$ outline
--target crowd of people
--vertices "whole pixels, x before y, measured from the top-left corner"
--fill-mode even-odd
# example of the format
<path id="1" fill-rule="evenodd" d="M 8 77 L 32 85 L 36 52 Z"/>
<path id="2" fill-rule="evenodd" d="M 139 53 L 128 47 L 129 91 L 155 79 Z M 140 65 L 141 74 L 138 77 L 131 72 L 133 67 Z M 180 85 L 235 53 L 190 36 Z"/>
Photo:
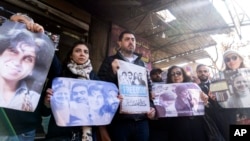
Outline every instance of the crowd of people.
<path id="1" fill-rule="evenodd" d="M 196 71 L 197 77 L 195 79 L 188 75 L 184 68 L 177 66 L 172 66 L 168 69 L 166 81 L 161 78 L 162 70 L 158 68 L 150 71 L 145 78 L 148 80 L 141 80 L 143 73 L 122 72 L 121 77 L 121 83 L 132 85 L 147 85 L 149 94 L 150 110 L 146 113 L 131 114 L 121 113 L 117 110 L 110 124 L 105 126 L 76 126 L 60 127 L 55 119 L 62 119 L 60 125 L 67 126 L 68 122 L 78 125 L 81 116 L 78 111 L 71 110 L 65 111 L 64 107 L 74 106 L 82 110 L 84 114 L 98 111 L 99 116 L 107 117 L 107 108 L 113 108 L 112 104 L 117 105 L 119 103 L 113 103 L 108 107 L 102 107 L 106 103 L 110 103 L 111 100 L 104 98 L 117 99 L 122 102 L 122 94 L 118 94 L 114 91 L 104 92 L 97 86 L 93 86 L 89 88 L 77 83 L 73 86 L 71 90 L 64 86 L 54 93 L 51 84 L 52 79 L 59 76 L 62 77 L 86 80 L 98 80 L 114 83 L 118 88 L 118 79 L 119 59 L 142 67 L 146 67 L 139 54 L 135 53 L 136 45 L 136 39 L 134 33 L 129 31 L 124 31 L 120 34 L 118 42 L 119 49 L 115 55 L 106 57 L 100 67 L 98 73 L 94 73 L 89 54 L 89 45 L 81 41 L 73 43 L 62 65 L 56 56 L 54 56 L 48 76 L 49 80 L 45 91 L 40 98 L 37 108 L 32 112 L 27 112 L 32 110 L 32 103 L 27 103 L 28 107 L 20 106 L 25 110 L 21 111 L 5 108 L 1 108 L 1 113 L 8 119 L 0 118 L 0 122 L 8 122 L 12 125 L 11 129 L 5 129 L 1 128 L 0 135 L 0 140 L 10 140 L 31 141 L 35 139 L 35 132 L 38 125 L 41 124 L 41 117 L 51 115 L 45 140 L 52 141 L 68 141 L 72 140 L 91 141 L 174 141 L 209 141 L 209 137 L 205 127 L 204 115 L 195 116 L 193 113 L 195 102 L 189 92 L 186 91 L 185 84 L 175 88 L 176 96 L 167 93 L 160 96 L 159 101 L 160 105 L 155 105 L 153 101 L 155 96 L 152 90 L 152 85 L 157 84 L 174 84 L 197 83 L 201 90 L 200 97 L 205 106 L 205 112 L 212 118 L 223 137 L 225 141 L 229 141 L 229 127 L 233 124 L 243 124 L 248 117 L 250 105 L 245 98 L 250 96 L 250 92 L 249 83 L 239 74 L 232 77 L 233 93 L 228 100 L 228 105 L 234 108 L 222 108 L 215 95 L 209 91 L 212 82 L 208 66 L 201 64 L 197 66 Z M 2 41 L 1 48 L 0 62 L 2 66 L 0 70 L 1 75 L 0 82 L 0 86 L 2 93 L 8 93 L 7 97 L 0 97 L 0 105 L 2 101 L 10 103 L 18 96 L 17 86 L 22 85 L 27 92 L 22 95 L 31 95 L 29 100 L 37 99 L 36 94 L 25 85 L 25 79 L 36 66 L 40 58 L 34 43 L 21 42 L 27 46 L 18 43 L 8 44 Z M 229 50 L 222 54 L 226 68 L 223 72 L 245 68 L 244 59 L 239 52 L 233 50 Z M 10 20 L 24 24 L 29 32 L 44 32 L 43 27 L 36 23 L 28 16 L 20 13 L 12 16 Z M 5 61 L 18 58 L 23 58 L 27 60 L 12 61 L 19 62 L 24 61 L 29 68 L 20 78 L 12 75 L 1 69 L 6 69 L 13 66 Z M 164 117 L 167 112 L 172 112 L 164 108 L 168 105 L 172 105 L 177 111 L 176 117 Z M 52 114 L 51 107 L 51 99 L 57 99 L 55 106 L 60 105 L 57 110 L 58 114 Z M 5 89 L 9 81 L 13 82 L 9 89 L 13 91 L 3 91 L 3 85 Z M 94 111 L 89 111 L 89 102 L 96 103 Z M 184 114 L 177 112 L 184 108 L 188 113 Z M 100 120 L 89 116 L 89 122 Z M 68 112 L 69 116 L 62 117 L 59 112 L 65 113 Z M 62 103 L 64 100 L 70 100 L 71 103 Z M 22 102 L 16 102 L 15 104 L 26 105 Z M 16 55 L 9 59 L 8 54 Z M 85 99 L 84 95 L 88 95 L 90 99 Z M 242 108 L 243 103 L 248 106 Z M 113 96 L 107 96 L 102 93 L 108 94 Z M 21 54 L 25 52 L 31 53 L 29 54 Z M 68 93 L 72 93 L 71 98 Z M 25 35 L 22 35 L 23 40 Z M 39 51 L 44 51 L 40 48 Z M 20 57 L 17 55 L 24 55 Z"/>

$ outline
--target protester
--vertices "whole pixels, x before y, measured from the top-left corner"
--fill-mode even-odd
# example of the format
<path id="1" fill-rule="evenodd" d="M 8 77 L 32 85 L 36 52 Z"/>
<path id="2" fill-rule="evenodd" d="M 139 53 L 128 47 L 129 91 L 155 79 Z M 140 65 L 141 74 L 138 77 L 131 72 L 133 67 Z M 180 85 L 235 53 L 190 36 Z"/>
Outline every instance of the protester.
<path id="1" fill-rule="evenodd" d="M 219 101 L 218 104 L 215 97 L 216 96 L 211 93 L 209 93 L 210 98 L 214 100 L 217 103 L 213 103 L 214 107 L 215 107 L 214 110 L 216 114 L 213 118 L 215 121 L 220 131 L 224 137 L 226 141 L 228 141 L 230 136 L 230 131 L 229 129 L 230 125 L 236 124 L 241 121 L 238 120 L 238 115 L 244 116 L 245 117 L 249 119 L 250 118 L 249 114 L 250 112 L 250 108 L 223 108 L 219 105 Z M 242 68 L 246 68 L 245 64 L 244 63 L 244 58 L 237 50 L 229 49 L 225 51 L 223 55 L 223 58 L 225 65 L 226 66 L 224 71 L 223 72 L 231 71 L 235 71 L 238 69 Z M 224 76 L 221 78 L 224 79 Z"/>
<path id="2" fill-rule="evenodd" d="M 40 25 L 38 23 L 34 23 L 33 19 L 28 16 L 27 14 L 21 13 L 17 13 L 13 15 L 10 18 L 10 20 L 16 22 L 23 23 L 25 24 L 27 29 L 33 32 L 42 33 L 44 32 L 44 28 Z"/>
<path id="3" fill-rule="evenodd" d="M 196 72 L 199 80 L 201 82 L 199 83 L 198 84 L 202 90 L 205 94 L 208 94 L 210 87 L 210 83 L 211 83 L 210 79 L 210 75 L 209 70 L 207 66 L 203 64 L 199 64 L 196 68 Z"/>
<path id="4" fill-rule="evenodd" d="M 98 78 L 93 71 L 91 62 L 89 58 L 89 51 L 88 46 L 84 43 L 80 41 L 74 43 L 67 55 L 63 65 L 61 77 L 65 77 L 81 79 L 86 80 L 98 80 Z M 82 141 L 87 141 L 87 139 L 91 139 L 95 141 L 96 137 L 96 136 L 91 127 L 85 127 L 87 126 L 73 128 L 69 127 L 60 127 L 56 125 L 55 119 L 52 114 L 50 120 L 48 130 L 46 137 L 47 140 L 55 140 L 57 139 L 62 140 L 71 139 L 73 135 L 75 134 L 80 134 L 84 135 L 79 137 L 82 138 Z M 53 93 L 52 89 L 47 89 L 47 93 L 44 102 L 47 107 L 50 107 L 50 100 L 53 95 Z"/>
<path id="5" fill-rule="evenodd" d="M 150 120 L 149 121 L 149 126 L 150 132 L 149 130 L 150 135 L 149 140 L 152 141 L 167 141 L 168 139 L 168 120 L 167 120 L 164 118 L 156 118 L 158 119 Z M 162 80 L 162 75 L 161 75 L 163 71 L 159 68 L 155 68 L 150 71 L 150 77 L 154 86 L 154 83 L 164 83 L 163 78 Z M 166 109 L 161 106 L 162 107 L 160 109 L 160 105 L 155 105 L 155 107 L 162 110 L 157 112 L 157 116 L 161 116 L 163 114 L 165 115 L 167 113 Z M 161 102 L 159 103 L 163 105 L 165 104 L 162 104 L 167 102 L 162 102 L 169 97 L 164 94 L 163 93 L 160 97 Z"/>
<path id="6" fill-rule="evenodd" d="M 109 131 L 110 137 L 112 141 L 148 141 L 149 133 L 148 122 L 148 118 L 153 118 L 155 114 L 155 110 L 156 109 L 152 108 L 151 109 L 147 114 L 121 114 L 117 112 L 112 122 L 109 126 Z M 103 62 L 99 70 L 98 77 L 99 75 L 100 79 L 106 81 L 114 83 L 118 86 L 117 70 L 119 69 L 119 61 L 117 60 L 122 60 L 141 66 L 145 67 L 144 63 L 139 55 L 134 53 L 136 46 L 136 41 L 135 37 L 133 33 L 128 31 L 125 31 L 120 34 L 118 43 L 120 48 L 120 50 L 114 55 L 106 58 Z M 149 87 L 152 87 L 151 86 L 150 80 L 148 75 L 148 81 Z M 149 92 L 151 92 L 151 88 L 150 88 L 149 88 Z"/>
<path id="7" fill-rule="evenodd" d="M 204 120 L 202 116 L 191 116 L 187 117 L 175 117 L 169 118 L 169 122 L 168 120 L 169 126 L 169 140 L 172 141 L 208 141 L 208 137 L 205 131 L 204 126 Z M 191 82 L 191 78 L 187 75 L 183 68 L 177 66 L 173 66 L 168 69 L 167 80 L 167 84 L 176 83 L 180 83 Z M 201 94 L 201 99 L 205 102 L 203 103 L 207 103 L 208 98 L 205 94 Z"/>
<path id="8" fill-rule="evenodd" d="M 154 82 L 163 82 L 161 75 L 161 74 L 163 71 L 159 68 L 154 68 L 156 69 L 152 69 L 150 72 L 150 77 L 153 83 Z"/>

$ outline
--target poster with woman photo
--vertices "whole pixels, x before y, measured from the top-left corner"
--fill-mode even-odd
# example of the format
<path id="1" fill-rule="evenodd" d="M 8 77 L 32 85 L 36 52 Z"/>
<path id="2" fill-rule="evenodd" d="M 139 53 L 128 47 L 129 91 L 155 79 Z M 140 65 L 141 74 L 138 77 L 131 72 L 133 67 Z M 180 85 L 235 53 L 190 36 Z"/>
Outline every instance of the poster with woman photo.
<path id="1" fill-rule="evenodd" d="M 161 118 L 168 117 L 191 116 L 195 116 L 204 115 L 204 104 L 200 97 L 201 90 L 197 84 L 193 83 L 180 83 L 166 84 L 162 84 L 158 83 L 153 85 L 153 92 L 155 95 L 154 103 L 156 108 L 157 114 L 157 116 Z"/>
<path id="2" fill-rule="evenodd" d="M 51 99 L 51 106 L 54 117 L 58 126 L 77 126 L 100 125 L 106 125 L 110 123 L 114 115 L 118 108 L 120 100 L 117 98 L 118 92 L 118 88 L 112 83 L 101 81 L 89 80 L 85 80 L 69 78 L 58 77 L 53 80 L 52 87 L 53 91 L 53 95 Z"/>
<path id="3" fill-rule="evenodd" d="M 220 83 L 216 82 L 212 83 L 211 91 L 215 94 L 216 98 L 220 105 L 224 108 L 243 108 L 250 107 L 250 69 L 248 68 L 242 68 L 234 71 L 230 70 L 223 72 L 223 75 L 225 79 L 221 80 Z M 221 89 L 216 89 L 218 87 Z"/>
<path id="4" fill-rule="evenodd" d="M 2 107 L 19 110 L 23 111 L 32 112 L 36 109 L 43 87 L 45 81 L 49 70 L 54 53 L 54 49 L 53 44 L 46 34 L 42 33 L 35 33 L 30 31 L 26 29 L 26 25 L 22 23 L 13 22 L 6 19 L 0 28 L 0 80 L 0 107 Z"/>
<path id="5" fill-rule="evenodd" d="M 120 109 L 120 113 L 134 114 L 135 113 L 145 113 L 149 111 L 150 104 L 149 103 L 148 85 L 147 82 L 147 72 L 145 68 L 137 65 L 120 60 L 119 61 L 120 67 L 118 70 L 118 83 L 120 94 L 122 95 L 123 99 L 121 103 Z"/>

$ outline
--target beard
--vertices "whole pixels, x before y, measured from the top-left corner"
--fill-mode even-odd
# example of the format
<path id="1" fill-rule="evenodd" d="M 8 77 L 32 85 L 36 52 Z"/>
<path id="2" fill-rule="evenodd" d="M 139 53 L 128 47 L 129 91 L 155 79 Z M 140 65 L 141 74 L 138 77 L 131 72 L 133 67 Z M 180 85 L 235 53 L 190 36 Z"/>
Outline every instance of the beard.
<path id="1" fill-rule="evenodd" d="M 125 50 L 123 51 L 127 54 L 133 54 L 134 50 Z"/>
<path id="2" fill-rule="evenodd" d="M 197 77 L 199 78 L 201 82 L 206 82 L 208 80 L 208 76 L 203 76 L 205 75 Z"/>

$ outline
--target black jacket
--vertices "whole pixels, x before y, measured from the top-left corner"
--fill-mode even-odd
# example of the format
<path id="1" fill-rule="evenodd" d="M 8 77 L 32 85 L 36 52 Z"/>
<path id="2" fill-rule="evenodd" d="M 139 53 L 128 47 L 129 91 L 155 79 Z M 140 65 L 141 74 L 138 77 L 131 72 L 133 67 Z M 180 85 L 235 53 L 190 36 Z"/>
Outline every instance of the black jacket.
<path id="1" fill-rule="evenodd" d="M 107 57 L 103 62 L 99 70 L 98 75 L 101 80 L 111 82 L 117 85 L 118 88 L 118 80 L 117 75 L 113 73 L 112 67 L 111 65 L 114 59 L 118 59 L 121 60 L 126 61 L 122 55 L 121 56 L 120 52 L 117 52 L 115 55 Z M 147 118 L 146 114 L 120 114 L 117 110 L 115 117 L 114 115 L 113 121 L 122 120 L 138 120 L 145 119 Z M 138 54 L 134 54 L 138 56 L 138 57 L 133 63 L 137 65 L 145 67 L 145 65 L 143 61 L 141 60 L 141 56 L 138 55 Z M 151 83 L 150 77 L 151 76 L 147 75 L 148 84 L 149 94 L 151 93 L 152 85 L 152 81 Z M 153 108 L 153 103 L 150 99 L 150 103 Z"/>

